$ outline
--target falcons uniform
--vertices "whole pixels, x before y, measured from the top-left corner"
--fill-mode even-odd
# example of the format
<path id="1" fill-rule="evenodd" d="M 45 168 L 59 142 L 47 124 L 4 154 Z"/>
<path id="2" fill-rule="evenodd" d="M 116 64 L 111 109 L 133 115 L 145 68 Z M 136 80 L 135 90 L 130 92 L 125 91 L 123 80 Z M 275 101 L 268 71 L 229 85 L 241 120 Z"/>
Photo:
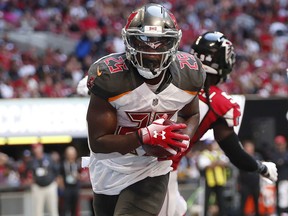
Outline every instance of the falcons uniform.
<path id="1" fill-rule="evenodd" d="M 205 73 L 202 67 L 202 63 L 192 55 L 182 52 L 177 52 L 175 61 L 173 61 L 167 70 L 160 85 L 153 91 L 143 80 L 143 78 L 127 59 L 125 53 L 112 54 L 104 57 L 93 64 L 89 71 L 88 76 L 87 86 L 90 92 L 108 101 L 117 111 L 117 128 L 114 134 L 127 134 L 147 126 L 165 113 L 173 120 L 177 120 L 177 112 L 194 99 L 202 87 L 205 79 Z M 100 154 L 91 152 L 89 167 L 91 181 L 94 192 L 98 194 L 115 195 L 119 194 L 124 188 L 147 177 L 152 177 L 167 174 L 171 169 L 171 161 L 159 161 L 154 157 L 144 155 L 145 153 L 141 146 L 135 151 L 122 156 L 120 153 Z"/>
<path id="2" fill-rule="evenodd" d="M 189 151 L 195 142 L 199 141 L 202 136 L 210 129 L 212 128 L 213 123 L 217 121 L 219 118 L 223 118 L 226 122 L 229 127 L 233 127 L 238 125 L 241 114 L 239 105 L 235 102 L 231 96 L 224 92 L 216 86 L 210 86 L 209 98 L 210 102 L 210 109 L 207 100 L 204 90 L 202 89 L 199 95 L 200 117 L 200 121 L 199 126 L 196 132 L 191 140 L 191 143 L 187 151 Z M 176 169 L 182 157 L 173 159 L 173 168 Z"/>
<path id="3" fill-rule="evenodd" d="M 199 95 L 200 122 L 197 130 L 191 141 L 188 151 L 189 151 L 195 142 L 199 141 L 202 136 L 210 129 L 212 128 L 213 123 L 217 121 L 219 118 L 223 118 L 227 122 L 228 126 L 233 127 L 239 125 L 239 119 L 241 114 L 239 105 L 234 101 L 233 101 L 232 97 L 228 95 L 216 86 L 210 86 L 209 97 L 209 106 L 206 95 L 203 89 L 201 91 Z M 178 189 L 178 185 L 177 181 L 173 181 L 173 179 L 177 178 L 177 171 L 173 171 L 170 175 L 168 190 L 164 203 L 165 207 L 161 209 L 159 216 L 180 216 L 184 215 L 187 210 L 187 204 L 180 201 L 183 199 L 180 194 Z M 173 169 L 176 170 L 179 163 L 182 157 L 181 156 L 177 158 L 173 158 Z M 177 203 L 177 205 L 171 205 L 171 203 Z M 173 198 L 174 202 L 171 201 Z M 168 200 L 170 200 L 168 204 Z"/>

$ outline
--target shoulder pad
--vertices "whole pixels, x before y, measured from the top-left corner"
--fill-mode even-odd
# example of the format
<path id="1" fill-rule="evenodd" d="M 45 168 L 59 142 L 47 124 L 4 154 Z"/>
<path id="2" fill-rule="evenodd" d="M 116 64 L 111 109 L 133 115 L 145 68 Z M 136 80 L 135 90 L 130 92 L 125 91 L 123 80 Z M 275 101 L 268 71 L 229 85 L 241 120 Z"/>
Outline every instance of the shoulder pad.
<path id="1" fill-rule="evenodd" d="M 210 86 L 210 97 L 209 95 L 210 100 L 210 104 L 213 110 L 220 116 L 225 119 L 229 127 L 231 127 L 239 125 L 239 119 L 241 115 L 241 112 L 239 104 L 235 101 L 233 100 L 232 96 L 229 95 L 225 92 L 220 89 L 216 86 Z M 199 97 L 202 97 L 202 94 L 206 94 L 202 91 Z"/>
<path id="2" fill-rule="evenodd" d="M 206 77 L 206 73 L 203 67 L 201 62 L 198 58 L 193 55 L 189 53 L 179 51 L 179 52 L 176 53 L 176 57 L 175 61 L 171 64 L 170 70 L 173 77 L 173 84 L 184 90 L 191 91 L 198 91 L 203 87 Z"/>
<path id="3" fill-rule="evenodd" d="M 138 86 L 144 82 L 135 76 L 135 69 L 131 65 L 131 64 L 126 58 L 126 53 L 115 53 L 117 54 L 112 54 L 104 57 L 93 63 L 89 69 L 88 73 L 88 77 L 87 86 L 90 92 L 105 99 L 109 99 L 109 98 L 117 96 L 130 91 L 134 89 Z"/>

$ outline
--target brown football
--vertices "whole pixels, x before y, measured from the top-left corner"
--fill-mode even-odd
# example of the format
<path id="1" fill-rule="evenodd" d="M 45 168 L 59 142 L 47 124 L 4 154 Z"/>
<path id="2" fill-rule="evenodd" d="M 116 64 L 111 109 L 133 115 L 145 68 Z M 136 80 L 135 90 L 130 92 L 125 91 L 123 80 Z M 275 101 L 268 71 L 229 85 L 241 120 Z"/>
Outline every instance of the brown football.
<path id="1" fill-rule="evenodd" d="M 161 158 L 166 157 L 172 156 L 172 154 L 164 148 L 160 146 L 156 146 L 145 144 L 142 145 L 142 146 L 145 151 L 147 155 Z M 171 148 L 175 149 L 177 152 L 178 150 L 171 146 Z"/>

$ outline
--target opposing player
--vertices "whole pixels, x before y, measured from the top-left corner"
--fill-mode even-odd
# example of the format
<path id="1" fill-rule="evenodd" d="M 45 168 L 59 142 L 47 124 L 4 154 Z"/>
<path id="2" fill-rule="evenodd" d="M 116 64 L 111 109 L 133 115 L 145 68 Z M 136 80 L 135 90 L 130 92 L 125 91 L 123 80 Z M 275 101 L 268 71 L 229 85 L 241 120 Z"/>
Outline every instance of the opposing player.
<path id="1" fill-rule="evenodd" d="M 252 172 L 257 172 L 274 182 L 277 180 L 277 170 L 275 164 L 271 162 L 262 162 L 254 160 L 251 156 L 244 151 L 240 143 L 237 135 L 234 131 L 234 126 L 238 125 L 240 114 L 240 107 L 229 95 L 221 90 L 216 84 L 223 82 L 227 79 L 227 75 L 231 72 L 235 61 L 235 55 L 232 43 L 220 32 L 206 32 L 195 40 L 192 46 L 191 53 L 199 58 L 202 62 L 207 74 L 207 77 L 204 86 L 199 95 L 200 115 L 200 123 L 198 129 L 193 137 L 189 148 L 184 154 L 170 157 L 173 161 L 173 169 L 176 170 L 171 173 L 168 192 L 160 214 L 162 216 L 169 216 L 184 215 L 187 207 L 184 202 L 177 203 L 178 200 L 181 200 L 178 189 L 177 178 L 177 167 L 182 157 L 188 152 L 195 142 L 199 141 L 202 136 L 210 129 L 213 129 L 215 139 L 233 164 L 239 169 Z"/>
<path id="2" fill-rule="evenodd" d="M 181 34 L 174 17 L 166 8 L 157 4 L 148 4 L 131 13 L 123 30 L 122 34 L 127 52 L 108 55 L 93 63 L 89 69 L 87 85 L 90 93 L 90 100 L 87 114 L 88 136 L 89 146 L 91 151 L 89 167 L 90 176 L 94 194 L 94 210 L 96 215 L 106 216 L 117 215 L 158 215 L 166 194 L 172 160 L 160 161 L 156 157 L 150 155 L 141 147 L 145 145 L 147 150 L 157 146 L 167 150 L 167 156 L 178 154 L 187 149 L 189 141 L 196 131 L 199 121 L 199 106 L 198 93 L 203 86 L 206 75 L 200 60 L 188 53 L 178 51 Z M 184 123 L 172 123 L 177 120 L 177 115 L 182 117 Z M 169 123 L 165 124 L 166 119 L 171 119 Z"/>

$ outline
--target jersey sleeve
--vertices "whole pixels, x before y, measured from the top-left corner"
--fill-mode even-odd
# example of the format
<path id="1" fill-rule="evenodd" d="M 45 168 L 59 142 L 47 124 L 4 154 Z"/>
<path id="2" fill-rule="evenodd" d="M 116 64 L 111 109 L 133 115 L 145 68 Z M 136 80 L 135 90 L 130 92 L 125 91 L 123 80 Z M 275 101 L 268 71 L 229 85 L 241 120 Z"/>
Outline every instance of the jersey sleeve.
<path id="1" fill-rule="evenodd" d="M 206 73 L 204 69 L 200 60 L 192 54 L 184 52 L 177 52 L 175 61 L 174 62 L 172 66 L 173 82 L 173 84 L 177 85 L 180 88 L 186 91 L 193 92 L 198 92 L 203 88 L 206 77 Z"/>
<path id="2" fill-rule="evenodd" d="M 90 92 L 104 99 L 108 99 L 110 95 L 109 91 L 107 91 L 109 88 L 108 80 L 110 79 L 110 75 L 101 64 L 101 62 L 96 62 L 90 66 L 88 73 L 87 86 Z"/>
<path id="3" fill-rule="evenodd" d="M 223 116 L 227 123 L 229 127 L 238 126 L 239 124 L 239 119 L 241 115 L 240 110 L 240 109 L 239 105 L 238 104 L 236 104 L 234 105 L 236 106 L 230 107 L 232 108 L 231 109 L 227 111 L 225 115 Z M 238 105 L 237 107 L 236 105 Z"/>
<path id="4" fill-rule="evenodd" d="M 213 109 L 216 113 L 218 115 L 224 119 L 229 127 L 239 126 L 239 121 L 241 114 L 240 107 L 238 103 L 233 100 L 232 96 L 228 95 L 227 93 L 222 91 L 218 88 L 214 86 L 210 89 L 210 102 Z"/>
<path id="5" fill-rule="evenodd" d="M 135 88 L 139 85 L 139 80 L 135 80 L 135 77 L 132 75 L 133 71 L 129 65 L 125 54 L 112 54 L 102 58 L 91 65 L 89 69 L 88 74 L 87 86 L 90 92 L 106 100 L 130 91 Z"/>

